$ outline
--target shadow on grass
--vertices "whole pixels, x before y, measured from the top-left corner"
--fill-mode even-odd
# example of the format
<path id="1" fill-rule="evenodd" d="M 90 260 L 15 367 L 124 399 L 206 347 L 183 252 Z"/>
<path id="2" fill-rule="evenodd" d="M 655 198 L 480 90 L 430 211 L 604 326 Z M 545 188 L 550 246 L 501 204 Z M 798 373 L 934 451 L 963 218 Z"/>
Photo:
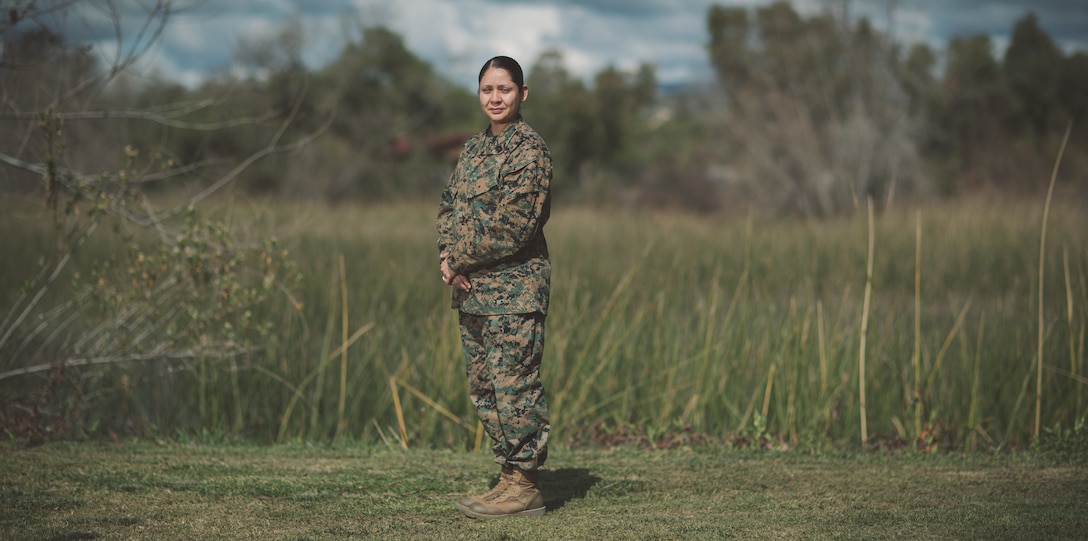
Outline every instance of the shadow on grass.
<path id="1" fill-rule="evenodd" d="M 545 470 L 540 473 L 540 485 L 545 497 L 545 505 L 548 511 L 554 511 L 563 507 L 566 503 L 575 498 L 583 499 L 588 492 L 601 478 L 589 473 L 589 469 L 581 468 L 562 468 L 555 470 Z"/>
<path id="2" fill-rule="evenodd" d="M 540 488 L 545 498 L 545 508 L 550 512 L 562 508 L 566 503 L 575 498 L 583 499 L 592 487 L 603 479 L 591 474 L 587 468 L 562 468 L 555 470 L 541 470 L 539 480 Z M 489 487 L 493 488 L 499 481 L 499 476 L 495 475 L 490 481 Z"/>

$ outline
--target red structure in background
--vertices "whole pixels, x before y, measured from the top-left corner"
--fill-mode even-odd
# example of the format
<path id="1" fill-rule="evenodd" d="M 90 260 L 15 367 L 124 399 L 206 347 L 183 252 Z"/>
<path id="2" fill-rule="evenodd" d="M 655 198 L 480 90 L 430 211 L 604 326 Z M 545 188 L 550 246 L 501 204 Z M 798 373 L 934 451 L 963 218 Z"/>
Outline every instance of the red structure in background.
<path id="1" fill-rule="evenodd" d="M 456 162 L 462 146 L 475 133 L 461 132 L 426 137 L 422 138 L 397 137 L 391 144 L 389 151 L 392 156 L 399 159 L 403 159 L 418 151 L 425 152 L 434 158 L 449 162 Z"/>

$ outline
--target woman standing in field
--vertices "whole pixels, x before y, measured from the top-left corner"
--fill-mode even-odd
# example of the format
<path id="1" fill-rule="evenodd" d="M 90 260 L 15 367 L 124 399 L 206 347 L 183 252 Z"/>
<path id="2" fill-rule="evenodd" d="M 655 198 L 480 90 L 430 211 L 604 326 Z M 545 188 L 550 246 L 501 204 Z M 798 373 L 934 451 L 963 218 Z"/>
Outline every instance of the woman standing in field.
<path id="1" fill-rule="evenodd" d="M 443 282 L 453 287 L 452 308 L 457 308 L 470 398 L 490 438 L 495 461 L 503 467 L 497 485 L 484 495 L 462 498 L 455 506 L 468 516 L 478 518 L 544 515 L 546 507 L 538 486 L 538 472 L 545 463 L 550 426 L 540 370 L 549 297 L 551 268 L 543 229 L 550 213 L 551 156 L 544 140 L 521 118 L 520 109 L 529 94 L 520 65 L 510 57 L 496 56 L 485 63 L 478 76 L 480 106 L 490 122 L 488 127 L 467 141 L 441 198 L 437 222 L 439 259 Z"/>

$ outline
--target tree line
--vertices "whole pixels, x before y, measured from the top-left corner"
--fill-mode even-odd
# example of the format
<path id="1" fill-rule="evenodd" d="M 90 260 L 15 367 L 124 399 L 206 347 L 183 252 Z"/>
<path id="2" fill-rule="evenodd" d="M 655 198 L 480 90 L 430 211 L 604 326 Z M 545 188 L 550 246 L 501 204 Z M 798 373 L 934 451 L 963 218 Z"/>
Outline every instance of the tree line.
<path id="1" fill-rule="evenodd" d="M 986 35 L 954 37 L 943 52 L 924 44 L 900 44 L 865 19 L 856 20 L 832 9 L 805 17 L 786 1 L 755 8 L 712 6 L 706 14 L 706 50 L 718 78 L 714 83 L 662 93 L 651 63 L 630 71 L 607 66 L 587 81 L 569 72 L 560 50 L 549 50 L 527 63 L 531 98 L 523 110 L 528 121 L 547 139 L 556 161 L 555 196 L 592 204 L 671 207 L 708 211 L 753 207 L 777 214 L 820 217 L 853 212 L 869 197 L 882 206 L 913 198 L 942 197 L 982 190 L 1023 193 L 1044 187 L 1066 125 L 1073 128 L 1060 182 L 1083 194 L 1088 161 L 1088 53 L 1062 51 L 1029 12 L 1014 22 L 1009 46 L 1000 57 Z M 321 133 L 290 153 L 269 152 L 237 174 L 231 183 L 250 193 L 288 198 L 375 201 L 433 196 L 448 176 L 461 141 L 484 126 L 472 91 L 451 82 L 407 47 L 402 37 L 387 27 L 360 22 L 347 28 L 341 53 L 326 65 L 311 69 L 302 60 L 308 30 L 298 18 L 291 20 L 273 37 L 239 39 L 234 69 L 213 75 L 196 89 L 151 74 L 131 74 L 136 63 L 104 66 L 86 45 L 69 39 L 57 28 L 30 16 L 32 3 L 3 15 L 0 122 L 0 187 L 6 190 L 37 190 L 43 176 L 121 170 L 136 150 L 140 168 L 177 171 L 143 183 L 144 190 L 205 187 L 265 147 L 269 131 L 281 129 L 285 141 Z"/>
<path id="2" fill-rule="evenodd" d="M 1066 126 L 1073 125 L 1072 148 L 1088 149 L 1085 107 L 1088 102 L 1088 55 L 1083 50 L 1064 54 L 1029 11 L 1014 23 L 1010 42 L 1002 58 L 995 55 L 994 42 L 986 35 L 955 37 L 943 54 L 922 43 L 905 47 L 875 29 L 867 19 L 851 22 L 830 11 L 806 19 L 787 3 L 780 2 L 751 11 L 740 8 L 712 7 L 707 18 L 710 57 L 729 102 L 726 139 L 741 151 L 729 160 L 740 168 L 741 188 L 774 208 L 806 215 L 829 215 L 859 206 L 858 200 L 870 196 L 879 203 L 891 202 L 897 194 L 944 196 L 985 189 L 1020 193 L 1045 187 Z M 1065 183 L 1084 185 L 1085 160 L 1076 156 L 1063 165 Z"/>

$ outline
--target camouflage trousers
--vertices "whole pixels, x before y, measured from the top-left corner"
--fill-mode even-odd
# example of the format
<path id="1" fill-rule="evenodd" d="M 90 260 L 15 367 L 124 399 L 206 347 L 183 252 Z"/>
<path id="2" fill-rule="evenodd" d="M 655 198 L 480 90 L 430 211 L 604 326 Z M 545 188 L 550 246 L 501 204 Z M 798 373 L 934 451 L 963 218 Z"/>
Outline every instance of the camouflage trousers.
<path id="1" fill-rule="evenodd" d="M 544 343 L 544 328 L 545 316 L 539 313 L 492 315 L 476 315 L 459 312 L 459 322 L 466 367 L 469 395 L 480 420 L 493 443 L 492 447 L 496 463 L 525 470 L 535 470 L 543 466 L 547 456 L 547 443 L 550 427 L 543 384 L 540 378 L 540 368 Z"/>

